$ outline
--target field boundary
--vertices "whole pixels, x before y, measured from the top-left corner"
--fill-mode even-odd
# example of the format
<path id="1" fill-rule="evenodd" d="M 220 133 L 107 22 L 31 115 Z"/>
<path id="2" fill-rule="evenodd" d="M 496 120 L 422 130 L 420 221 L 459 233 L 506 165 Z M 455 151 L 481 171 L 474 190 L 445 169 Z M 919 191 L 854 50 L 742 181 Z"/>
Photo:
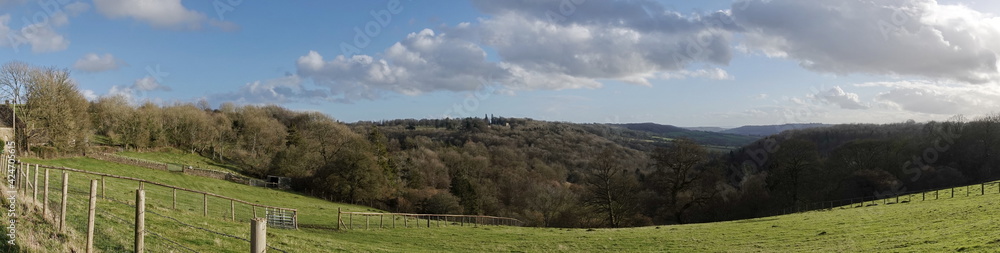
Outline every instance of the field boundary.
<path id="1" fill-rule="evenodd" d="M 207 210 L 208 197 L 212 197 L 230 201 L 232 206 L 238 203 L 251 206 L 255 217 L 257 208 L 261 208 L 268 220 L 269 225 L 277 228 L 298 229 L 298 209 L 264 205 L 207 192 L 184 188 L 138 178 L 102 173 L 64 167 L 23 163 L 29 169 L 34 165 L 35 172 L 37 175 L 39 168 L 60 170 L 70 172 L 87 174 L 101 177 L 103 182 L 105 177 L 134 181 L 138 183 L 138 187 L 142 189 L 144 184 L 155 185 L 175 190 L 179 190 L 202 195 L 205 201 L 205 214 Z M 102 193 L 104 191 L 102 183 Z"/>
<path id="2" fill-rule="evenodd" d="M 820 210 L 830 210 L 836 208 L 844 209 L 849 208 L 861 208 L 865 207 L 878 206 L 880 201 L 885 205 L 907 203 L 911 203 L 914 201 L 926 201 L 935 200 L 943 198 L 956 198 L 956 189 L 965 191 L 959 191 L 959 197 L 963 192 L 966 197 L 973 196 L 981 196 L 994 192 L 1000 195 L 1000 181 L 993 181 L 970 184 L 962 186 L 934 188 L 935 189 L 912 191 L 879 195 L 873 195 L 869 197 L 854 198 L 828 201 L 813 202 L 772 211 L 770 216 L 776 216 Z M 992 186 L 997 189 L 987 191 L 987 186 Z M 943 197 L 941 192 L 947 192 Z"/>
<path id="3" fill-rule="evenodd" d="M 448 224 L 462 226 L 468 225 L 473 226 L 483 225 L 504 226 L 523 226 L 524 222 L 514 218 L 479 215 L 432 214 L 392 213 L 361 212 L 345 212 L 338 208 L 338 213 L 337 230 L 345 229 L 355 229 L 353 214 L 365 217 L 364 229 L 370 229 L 371 225 L 370 217 L 378 217 L 378 228 L 396 228 L 397 224 L 397 219 L 402 219 L 402 224 L 404 228 L 410 227 L 410 220 L 413 220 L 413 227 L 421 227 L 421 219 L 426 221 L 426 227 L 430 228 L 434 222 L 437 227 L 441 227 L 443 221 L 445 226 L 450 225 Z M 390 224 L 386 225 L 385 219 L 387 216 L 390 220 Z M 343 219 L 343 215 L 348 215 L 346 224 Z M 361 223 L 357 226 L 361 229 Z"/>
<path id="4" fill-rule="evenodd" d="M 108 153 L 91 153 L 86 156 L 98 160 L 159 170 L 163 171 L 178 172 L 188 175 L 204 177 L 228 181 L 241 184 L 259 187 L 267 187 L 268 183 L 263 180 L 249 177 L 229 172 L 218 171 L 177 164 L 154 161 L 143 159 Z"/>

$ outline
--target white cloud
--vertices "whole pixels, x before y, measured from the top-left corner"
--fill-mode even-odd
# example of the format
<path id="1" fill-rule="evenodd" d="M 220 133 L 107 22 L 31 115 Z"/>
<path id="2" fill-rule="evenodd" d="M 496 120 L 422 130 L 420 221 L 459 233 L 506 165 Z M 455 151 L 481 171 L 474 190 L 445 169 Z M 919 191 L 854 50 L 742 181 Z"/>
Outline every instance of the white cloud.
<path id="1" fill-rule="evenodd" d="M 171 91 L 171 88 L 160 83 L 157 79 L 152 76 L 148 76 L 135 80 L 131 86 L 125 86 L 115 85 L 111 87 L 108 93 L 109 96 L 125 96 L 129 101 L 134 102 L 139 98 L 145 97 L 148 92 L 157 91 Z M 158 98 L 154 98 L 154 100 L 161 100 Z"/>
<path id="2" fill-rule="evenodd" d="M 365 98 L 372 99 L 378 97 L 380 92 L 391 91 L 409 95 L 414 95 L 438 90 L 465 91 L 474 90 L 482 85 L 480 80 L 489 79 L 506 80 L 510 74 L 494 63 L 487 62 L 485 50 L 472 43 L 427 29 L 412 34 L 384 51 L 381 58 L 364 55 L 356 55 L 349 57 L 339 55 L 327 62 L 318 52 L 312 51 L 298 59 L 297 63 L 299 75 L 313 80 L 317 85 L 329 88 L 333 95 L 340 95 L 348 99 Z"/>
<path id="3" fill-rule="evenodd" d="M 94 53 L 89 53 L 80 58 L 73 66 L 73 68 L 87 72 L 100 72 L 112 70 L 116 70 L 126 64 L 121 60 L 116 58 L 112 55 L 107 53 L 102 55 L 98 55 Z"/>
<path id="4" fill-rule="evenodd" d="M 220 102 L 235 102 L 245 104 L 277 104 L 295 102 L 317 102 L 329 99 L 329 94 L 326 90 L 320 89 L 308 89 L 303 86 L 303 79 L 297 75 L 289 75 L 289 76 L 263 81 L 256 81 L 245 84 L 238 92 L 210 95 L 209 100 Z"/>
<path id="5" fill-rule="evenodd" d="M 899 81 L 895 82 L 876 82 L 859 84 L 855 86 L 864 87 L 884 87 L 890 90 L 877 94 L 876 101 L 890 109 L 906 111 L 925 114 L 950 115 L 962 114 L 967 115 L 981 115 L 993 112 L 1000 108 L 1000 87 L 993 86 L 950 83 L 941 83 L 926 81 Z"/>
<path id="6" fill-rule="evenodd" d="M 136 80 L 131 87 L 133 89 L 137 91 L 153 91 L 157 90 L 162 91 L 170 91 L 171 89 L 170 87 L 160 84 L 158 80 L 151 76 L 147 76 Z"/>
<path id="7" fill-rule="evenodd" d="M 550 11 L 560 12 L 560 4 L 568 1 L 476 1 L 477 6 L 493 16 L 465 29 L 456 29 L 479 37 L 482 43 L 495 49 L 503 62 L 541 73 L 565 75 L 595 80 L 608 79 L 649 86 L 649 79 L 659 76 L 676 79 L 679 75 L 704 74 L 707 78 L 709 73 L 684 73 L 689 64 L 702 63 L 721 65 L 728 64 L 732 57 L 731 45 L 732 33 L 725 27 L 724 14 L 716 13 L 705 16 L 685 16 L 664 9 L 660 4 L 649 2 L 632 2 L 588 1 L 576 6 L 572 15 L 564 16 L 565 20 L 551 17 Z M 656 75 L 660 73 L 680 71 L 674 75 Z M 729 78 L 726 76 L 714 76 L 718 78 Z"/>
<path id="8" fill-rule="evenodd" d="M 661 74 L 660 78 L 665 79 L 675 79 L 698 78 L 704 78 L 714 80 L 732 80 L 733 78 L 728 72 L 722 69 L 718 68 L 706 68 L 708 69 L 686 70 L 682 70 L 670 72 L 665 72 Z"/>
<path id="9" fill-rule="evenodd" d="M 837 86 L 829 90 L 820 92 L 816 94 L 810 94 L 810 97 L 825 103 L 832 104 L 839 106 L 840 108 L 853 110 L 868 109 L 870 106 L 861 102 L 858 94 L 845 92 L 841 87 Z"/>
<path id="10" fill-rule="evenodd" d="M 19 47 L 21 43 L 26 43 L 31 46 L 32 52 L 38 53 L 62 51 L 68 48 L 70 41 L 60 34 L 56 32 L 50 24 L 44 23 L 38 23 L 29 25 L 21 29 L 19 34 L 15 35 L 13 41 L 15 41 L 12 46 Z"/>
<path id="11" fill-rule="evenodd" d="M 147 23 L 156 28 L 187 29 L 200 29 L 206 22 L 210 25 L 227 31 L 235 29 L 237 27 L 235 23 L 210 19 L 203 13 L 188 9 L 182 5 L 181 0 L 95 0 L 94 3 L 97 10 L 105 16 L 112 19 L 125 18 L 130 18 Z"/>
<path id="12" fill-rule="evenodd" d="M 332 95 L 350 99 L 379 97 L 381 92 L 393 92 L 408 95 L 437 91 L 473 91 L 482 85 L 483 80 L 489 79 L 501 85 L 497 90 L 547 90 L 599 88 L 602 80 L 616 80 L 639 85 L 651 85 L 651 80 L 685 78 L 732 79 L 725 70 L 709 66 L 692 70 L 688 66 L 695 63 L 706 65 L 727 65 L 731 59 L 732 23 L 725 12 L 686 16 L 666 10 L 661 4 L 649 2 L 620 2 L 588 1 L 575 8 L 575 14 L 552 20 L 545 10 L 560 10 L 560 0 L 526 1 L 475 1 L 476 6 L 491 16 L 476 23 L 462 23 L 454 27 L 444 27 L 436 31 L 428 29 L 409 35 L 380 54 L 373 55 L 335 56 L 327 60 L 318 52 L 312 51 L 297 60 L 298 74 L 320 86 L 330 88 Z M 496 52 L 499 60 L 488 60 L 484 46 Z"/>
<path id="13" fill-rule="evenodd" d="M 81 90 L 82 95 L 89 101 L 96 101 L 99 97 L 96 93 L 95 91 L 87 89 L 83 89 L 85 90 Z"/>
<path id="14" fill-rule="evenodd" d="M 958 5 L 942 5 L 933 0 L 895 0 L 879 1 L 857 0 L 829 1 L 768 0 L 751 0 L 734 4 L 733 15 L 744 32 L 746 38 L 744 46 L 772 57 L 796 59 L 803 67 L 814 71 L 839 74 L 864 73 L 883 75 L 913 75 L 939 80 L 954 80 L 971 83 L 986 83 L 1000 78 L 997 67 L 998 55 L 1000 51 L 1000 18 Z"/>
<path id="15" fill-rule="evenodd" d="M 81 2 L 73 2 L 61 7 L 58 11 L 52 13 L 40 12 L 43 16 L 32 16 L 38 23 L 27 24 L 23 27 L 19 29 L 12 29 L 9 27 L 10 19 L 10 15 L 0 15 L 0 35 L 4 39 L 0 39 L 0 46 L 11 47 L 16 49 L 23 45 L 27 45 L 31 47 L 32 52 L 39 53 L 63 51 L 68 48 L 70 41 L 64 36 L 55 31 L 56 28 L 65 26 L 69 24 L 69 19 L 89 10 L 89 5 Z"/>

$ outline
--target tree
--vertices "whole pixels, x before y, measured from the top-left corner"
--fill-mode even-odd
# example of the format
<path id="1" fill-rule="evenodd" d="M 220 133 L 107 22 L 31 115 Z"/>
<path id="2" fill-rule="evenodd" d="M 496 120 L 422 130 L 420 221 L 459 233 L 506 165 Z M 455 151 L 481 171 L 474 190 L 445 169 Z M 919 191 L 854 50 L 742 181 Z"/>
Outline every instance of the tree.
<path id="1" fill-rule="evenodd" d="M 772 157 L 771 168 L 768 184 L 772 191 L 789 199 L 792 205 L 798 205 L 802 203 L 803 182 L 805 177 L 809 173 L 813 172 L 821 166 L 817 149 L 816 144 L 808 140 L 795 138 L 782 142 L 779 148 Z"/>
<path id="2" fill-rule="evenodd" d="M 279 153 L 284 148 L 287 131 L 285 125 L 270 116 L 264 108 L 253 106 L 244 106 L 232 113 L 235 138 L 237 148 L 232 155 L 235 161 L 247 168 L 249 173 L 256 176 L 264 176 L 271 165 L 275 154 Z"/>
<path id="3" fill-rule="evenodd" d="M 634 196 L 637 192 L 637 183 L 624 165 L 618 153 L 611 149 L 605 149 L 588 164 L 587 187 L 588 195 L 585 200 L 587 204 L 606 217 L 606 224 L 611 227 L 620 227 L 626 224 L 625 220 L 635 215 L 638 208 L 637 200 Z"/>
<path id="4" fill-rule="evenodd" d="M 14 111 L 11 121 L 17 121 L 18 117 L 24 118 L 28 113 L 24 110 L 16 110 L 18 105 L 26 102 L 27 91 L 30 81 L 33 68 L 29 65 L 25 63 L 17 61 L 13 61 L 5 64 L 0 68 L 0 90 L 5 99 L 11 103 Z M 15 134 L 21 138 L 15 138 L 17 141 L 17 148 L 19 152 L 23 152 L 27 150 L 27 143 L 28 139 L 26 130 L 16 125 Z"/>
<path id="5" fill-rule="evenodd" d="M 57 152 L 78 152 L 85 149 L 87 140 L 91 133 L 91 123 L 87 112 L 88 102 L 78 90 L 76 86 L 71 80 L 67 71 L 51 68 L 33 69 L 28 87 L 27 100 L 25 106 L 28 116 L 25 120 L 29 122 L 30 129 L 25 130 L 38 133 L 39 141 L 44 141 L 45 145 L 52 147 Z"/>
<path id="6" fill-rule="evenodd" d="M 708 160 L 707 151 L 702 147 L 690 139 L 678 139 L 668 148 L 657 148 L 650 155 L 654 163 L 656 170 L 648 176 L 649 187 L 666 198 L 665 206 L 661 207 L 660 213 L 667 212 L 676 223 L 683 223 L 683 214 L 693 207 L 704 204 L 716 194 L 713 184 L 715 183 L 709 175 L 711 172 L 701 166 Z"/>

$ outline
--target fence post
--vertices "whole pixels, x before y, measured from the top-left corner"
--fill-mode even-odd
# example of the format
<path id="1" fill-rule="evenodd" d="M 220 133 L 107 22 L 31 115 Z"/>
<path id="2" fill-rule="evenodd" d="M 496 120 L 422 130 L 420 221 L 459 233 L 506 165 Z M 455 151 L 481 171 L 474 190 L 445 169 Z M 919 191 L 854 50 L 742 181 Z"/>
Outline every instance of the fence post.
<path id="1" fill-rule="evenodd" d="M 404 228 L 408 228 L 408 216 L 403 216 L 404 224 Z"/>
<path id="2" fill-rule="evenodd" d="M 43 200 L 43 218 L 47 218 L 48 210 L 49 180 L 49 169 L 45 169 L 44 179 Z"/>
<path id="3" fill-rule="evenodd" d="M 378 215 L 380 216 L 379 225 L 379 229 L 383 229 L 383 221 L 384 215 Z"/>
<path id="4" fill-rule="evenodd" d="M 101 195 L 102 197 L 106 197 L 105 178 L 103 175 L 101 178 Z"/>
<path id="5" fill-rule="evenodd" d="M 365 215 L 366 219 L 365 230 L 369 230 L 369 225 L 370 215 Z"/>
<path id="6" fill-rule="evenodd" d="M 251 205 L 253 216 L 253 218 L 257 218 L 256 206 L 252 205 Z M 339 214 L 338 215 L 338 222 L 339 220 Z M 338 211 L 339 213 L 339 208 L 338 207 Z"/>
<path id="7" fill-rule="evenodd" d="M 349 213 L 349 218 L 348 229 L 353 229 L 353 213 Z"/>
<path id="8" fill-rule="evenodd" d="M 266 218 L 255 218 L 251 220 L 251 252 L 256 253 L 262 253 L 266 252 L 267 245 L 266 242 Z"/>
<path id="9" fill-rule="evenodd" d="M 981 184 L 981 195 L 985 195 L 985 184 Z"/>
<path id="10" fill-rule="evenodd" d="M 956 188 L 952 188 L 950 189 L 951 191 L 951 198 L 954 198 L 954 189 Z"/>
<path id="11" fill-rule="evenodd" d="M 64 233 L 65 231 L 66 212 L 67 204 L 68 182 L 68 172 L 63 172 L 62 190 L 61 209 L 60 214 L 59 229 L 60 233 Z"/>
<path id="12" fill-rule="evenodd" d="M 339 206 L 338 208 L 337 223 L 337 225 L 336 226 L 338 231 L 341 230 L 342 216 L 342 210 Z"/>
<path id="13" fill-rule="evenodd" d="M 176 210 L 176 201 L 177 197 L 176 194 L 176 188 L 172 188 L 172 209 L 175 210 Z"/>
<path id="14" fill-rule="evenodd" d="M 203 194 L 203 216 L 207 216 L 208 214 L 208 201 L 207 194 Z"/>
<path id="15" fill-rule="evenodd" d="M 231 220 L 234 221 L 235 221 L 235 207 L 234 200 L 231 200 Z"/>
<path id="16" fill-rule="evenodd" d="M 90 190 L 88 216 L 86 244 L 86 253 L 91 253 L 95 251 L 93 249 L 94 235 L 95 219 L 97 195 L 97 180 L 92 180 Z"/>
<path id="17" fill-rule="evenodd" d="M 427 222 L 427 227 L 430 228 L 431 226 L 431 220 L 429 216 L 427 218 L 426 216 Z"/>
<path id="18" fill-rule="evenodd" d="M 144 235 L 145 199 L 145 193 L 143 189 L 136 189 L 136 202 L 135 225 L 135 252 L 140 253 L 144 252 Z"/>
<path id="19" fill-rule="evenodd" d="M 392 227 L 394 230 L 396 222 L 395 219 L 395 215 L 393 215 L 391 219 L 392 221 Z"/>
<path id="20" fill-rule="evenodd" d="M 38 185 L 39 169 L 37 165 L 35 167 L 34 181 L 33 188 L 33 201 L 37 203 L 38 198 L 37 197 L 38 189 Z M 30 164 L 28 165 L 29 169 L 31 167 Z"/>

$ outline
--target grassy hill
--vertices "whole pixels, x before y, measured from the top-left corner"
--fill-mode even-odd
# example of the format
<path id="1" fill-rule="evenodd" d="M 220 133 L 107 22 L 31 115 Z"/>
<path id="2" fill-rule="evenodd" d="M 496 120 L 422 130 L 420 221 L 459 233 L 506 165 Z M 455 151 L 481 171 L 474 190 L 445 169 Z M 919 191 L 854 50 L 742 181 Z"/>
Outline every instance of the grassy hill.
<path id="1" fill-rule="evenodd" d="M 292 252 L 429 252 L 452 251 L 530 252 L 549 251 L 563 252 L 642 251 L 728 252 L 879 251 L 902 252 L 988 251 L 1000 247 L 1000 236 L 993 232 L 1000 228 L 1000 222 L 995 217 L 995 210 L 1000 207 L 1000 197 L 995 186 L 987 186 L 986 195 L 965 197 L 964 188 L 959 188 L 954 199 L 920 201 L 916 199 L 911 203 L 818 211 L 757 219 L 703 224 L 617 229 L 570 229 L 503 227 L 477 227 L 410 228 L 339 231 L 306 228 L 298 230 L 269 229 L 270 245 Z M 202 190 L 259 203 L 299 209 L 302 224 L 335 224 L 337 207 L 352 211 L 373 211 L 366 207 L 333 203 L 292 193 L 239 185 L 228 182 L 108 163 L 84 158 L 27 161 L 147 179 L 197 190 Z M 178 225 L 173 221 L 147 214 L 148 229 L 199 251 L 224 252 L 245 252 L 248 247 L 241 241 Z M 169 211 L 161 193 L 147 193 L 150 197 L 150 210 L 173 215 L 183 222 L 242 237 L 248 237 L 247 223 L 226 221 L 220 217 L 202 217 L 199 210 Z M 131 248 L 131 226 L 99 217 L 98 249 L 113 252 Z M 130 183 L 108 181 L 108 194 L 119 199 L 129 199 L 136 186 Z M 102 212 L 127 219 L 131 218 L 132 208 L 101 201 Z M 147 236 L 147 243 L 154 249 L 166 249 L 165 242 L 156 237 Z M 70 214 L 70 226 L 82 231 L 84 216 Z M 81 176 L 71 176 L 71 185 L 78 188 L 86 185 L 88 178 Z M 70 199 L 71 210 L 85 210 L 85 202 Z M 228 203 L 213 204 L 209 209 L 224 210 Z M 147 186 L 148 191 L 155 192 L 157 188 Z"/>

